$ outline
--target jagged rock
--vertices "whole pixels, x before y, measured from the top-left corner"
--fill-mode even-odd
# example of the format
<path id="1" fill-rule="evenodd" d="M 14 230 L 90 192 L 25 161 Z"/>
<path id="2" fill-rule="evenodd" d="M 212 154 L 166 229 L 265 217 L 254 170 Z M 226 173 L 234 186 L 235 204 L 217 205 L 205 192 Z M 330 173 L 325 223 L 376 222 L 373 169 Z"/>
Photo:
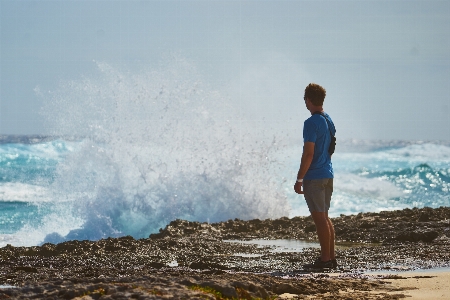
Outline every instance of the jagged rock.
<path id="1" fill-rule="evenodd" d="M 16 267 L 15 270 L 18 271 L 22 271 L 20 270 L 31 273 L 36 273 L 38 272 L 37 268 L 33 267 L 26 266 L 22 266 L 20 267 Z"/>
<path id="2" fill-rule="evenodd" d="M 202 282 L 199 286 L 205 287 L 209 287 L 221 293 L 224 297 L 231 298 L 237 298 L 238 296 L 236 289 L 227 282 L 225 281 L 206 281 L 208 282 Z"/>
<path id="3" fill-rule="evenodd" d="M 120 278 L 138 276 L 147 276 L 156 272 L 193 272 L 197 274 L 218 274 L 230 272 L 271 272 L 275 270 L 283 271 L 297 269 L 317 258 L 318 248 L 306 248 L 301 252 L 292 252 L 278 253 L 255 245 L 226 242 L 222 240 L 232 236 L 238 239 L 274 239 L 285 238 L 311 240 L 316 239 L 315 227 L 310 217 L 297 217 L 290 219 L 284 218 L 280 220 L 232 220 L 216 223 L 204 223 L 176 220 L 160 231 L 169 234 L 163 237 L 136 240 L 132 237 L 110 238 L 97 241 L 68 241 L 58 244 L 47 243 L 41 246 L 27 247 L 14 247 L 9 245 L 0 249 L 0 284 L 22 284 L 27 281 L 41 281 L 46 278 L 88 278 L 94 280 L 103 280 L 107 277 Z M 417 268 L 430 265 L 431 260 L 435 266 L 447 266 L 450 259 L 450 208 L 443 207 L 434 209 L 409 209 L 398 211 L 352 215 L 333 218 L 337 239 L 341 241 L 357 241 L 364 244 L 344 249 L 337 247 L 338 260 L 343 270 L 385 268 L 380 262 L 399 264 L 409 268 Z M 425 211 L 429 217 L 429 222 L 419 222 L 419 217 Z M 247 231 L 234 232 L 236 228 L 245 227 Z M 15 266 L 26 266 L 35 269 L 19 269 Z M 371 242 L 379 242 L 379 245 L 363 245 Z M 375 228 L 366 224 L 376 224 Z M 266 291 L 270 291 L 270 287 L 265 286 Z M 248 293 L 258 293 L 247 289 Z M 312 232 L 305 232 L 308 227 Z"/>
<path id="4" fill-rule="evenodd" d="M 396 236 L 395 240 L 402 242 L 417 242 L 421 241 L 430 243 L 431 242 L 440 235 L 439 234 L 439 233 L 435 231 L 425 231 L 423 232 L 403 232 Z"/>
<path id="5" fill-rule="evenodd" d="M 332 218 L 335 228 L 336 237 L 337 241 L 358 242 L 386 242 L 394 240 L 404 231 L 415 231 L 422 230 L 424 222 L 441 236 L 449 225 L 442 221 L 450 219 L 450 208 L 442 207 L 434 209 L 428 208 L 416 209 L 407 209 L 396 211 L 385 211 L 378 213 L 368 213 Z M 302 239 L 307 240 L 316 239 L 316 229 L 311 217 L 295 217 L 291 219 L 285 217 L 275 220 L 268 219 L 264 220 L 257 219 L 246 221 L 237 219 L 216 223 L 203 223 L 178 220 L 172 222 L 163 229 L 159 229 L 161 233 L 149 235 L 151 239 L 158 239 L 166 237 L 177 237 L 201 234 L 212 239 L 251 239 L 260 238 L 267 239 Z M 429 236 L 419 240 L 432 240 Z"/>

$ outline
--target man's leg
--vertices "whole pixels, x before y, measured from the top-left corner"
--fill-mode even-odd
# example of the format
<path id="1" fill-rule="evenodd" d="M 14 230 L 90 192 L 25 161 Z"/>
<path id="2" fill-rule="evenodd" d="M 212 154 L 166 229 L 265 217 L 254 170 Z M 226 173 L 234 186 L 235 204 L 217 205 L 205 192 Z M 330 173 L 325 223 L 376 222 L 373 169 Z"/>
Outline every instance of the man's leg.
<path id="1" fill-rule="evenodd" d="M 316 226 L 319 241 L 321 248 L 321 261 L 326 262 L 334 258 L 335 258 L 334 249 L 334 228 L 331 221 L 328 217 L 328 212 L 311 212 L 311 215 Z"/>
<path id="2" fill-rule="evenodd" d="M 335 234 L 334 227 L 329 217 L 327 216 L 328 227 L 330 231 L 330 257 L 331 259 L 335 259 Z"/>
<path id="3" fill-rule="evenodd" d="M 321 252 L 320 261 L 303 266 L 306 268 L 322 266 L 320 262 L 328 263 L 333 259 L 335 259 L 335 234 L 334 227 L 328 216 L 328 212 L 330 205 L 333 188 L 333 179 L 319 179 L 317 180 L 308 180 L 304 181 L 304 196 L 316 227 L 318 237 L 321 248 Z M 332 261 L 333 268 L 336 264 L 336 261 Z"/>
<path id="4" fill-rule="evenodd" d="M 328 216 L 328 210 L 330 206 L 332 194 L 333 192 L 333 179 L 329 179 L 325 187 L 325 197 L 327 204 L 328 209 L 327 210 L 326 217 L 328 222 L 328 226 L 330 231 L 330 255 L 331 259 L 335 259 L 335 232 L 334 227 L 329 217 Z"/>

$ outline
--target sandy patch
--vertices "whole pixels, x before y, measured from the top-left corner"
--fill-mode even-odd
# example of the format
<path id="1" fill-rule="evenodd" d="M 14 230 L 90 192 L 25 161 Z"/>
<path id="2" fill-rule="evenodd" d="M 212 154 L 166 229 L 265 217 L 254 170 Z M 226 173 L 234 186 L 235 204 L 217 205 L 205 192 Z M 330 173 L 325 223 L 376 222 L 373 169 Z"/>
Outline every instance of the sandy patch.
<path id="1" fill-rule="evenodd" d="M 403 273 L 397 273 L 399 279 L 385 279 L 385 281 L 390 282 L 396 291 L 387 292 L 390 294 L 399 293 L 399 291 L 409 299 L 413 300 L 418 299 L 424 300 L 431 299 L 429 300 L 442 299 L 450 299 L 450 270 L 446 269 L 445 271 L 437 271 L 435 270 Z"/>

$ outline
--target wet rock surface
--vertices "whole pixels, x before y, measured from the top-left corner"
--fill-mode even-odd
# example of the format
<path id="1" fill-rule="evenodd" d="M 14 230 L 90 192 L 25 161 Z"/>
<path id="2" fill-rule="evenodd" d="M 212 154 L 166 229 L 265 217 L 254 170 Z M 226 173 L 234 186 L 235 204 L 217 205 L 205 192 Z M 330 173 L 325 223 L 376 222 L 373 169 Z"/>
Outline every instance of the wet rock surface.
<path id="1" fill-rule="evenodd" d="M 147 239 L 135 239 L 131 237 L 111 238 L 98 241 L 75 241 L 31 247 L 17 247 L 7 246 L 0 249 L 0 284 L 14 287 L 0 289 L 0 298 L 73 299 L 77 297 L 87 299 L 185 299 L 206 298 L 217 299 L 206 288 L 220 292 L 222 297 L 247 299 L 256 298 L 266 299 L 285 293 L 292 293 L 304 298 L 319 294 L 326 299 L 348 299 L 346 295 L 351 289 L 353 299 L 399 299 L 399 295 L 385 294 L 389 287 L 382 279 L 367 278 L 361 273 L 370 270 L 405 270 L 450 267 L 450 208 L 443 207 L 435 209 L 428 208 L 342 216 L 333 219 L 337 240 L 342 246 L 337 249 L 338 268 L 336 277 L 326 273 L 310 274 L 301 270 L 303 264 L 312 262 L 319 254 L 319 248 L 306 248 L 299 252 L 279 252 L 267 247 L 226 241 L 232 240 L 267 239 L 297 239 L 314 241 L 316 237 L 314 225 L 310 217 L 283 218 L 274 220 L 232 220 L 211 224 L 178 220 L 172 222 L 157 234 L 153 234 Z"/>
<path id="2" fill-rule="evenodd" d="M 406 209 L 399 211 L 385 211 L 378 213 L 360 213 L 356 215 L 342 215 L 337 218 L 331 218 L 335 227 L 337 241 L 344 242 L 379 243 L 388 244 L 394 242 L 417 241 L 432 242 L 436 237 L 449 238 L 450 207 L 441 207 L 436 209 L 428 208 L 416 209 Z M 215 237 L 225 240 L 230 239 L 283 239 L 316 240 L 316 229 L 311 217 L 295 217 L 291 219 L 285 217 L 280 219 L 256 220 L 245 221 L 237 219 L 224 222 L 210 224 L 177 220 L 172 222 L 165 228 L 160 230 L 160 233 L 151 235 L 152 238 L 173 237 L 180 237 L 196 233 L 212 232 Z"/>

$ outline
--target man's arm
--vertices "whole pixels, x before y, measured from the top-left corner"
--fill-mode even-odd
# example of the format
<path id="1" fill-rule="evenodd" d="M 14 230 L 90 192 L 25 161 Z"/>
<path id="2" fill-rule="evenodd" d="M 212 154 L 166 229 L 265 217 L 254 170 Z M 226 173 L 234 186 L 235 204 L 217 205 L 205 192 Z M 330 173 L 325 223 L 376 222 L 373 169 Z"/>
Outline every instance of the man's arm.
<path id="1" fill-rule="evenodd" d="M 304 144 L 302 157 L 301 160 L 300 168 L 297 175 L 297 180 L 299 179 L 303 179 L 310 166 L 313 159 L 315 143 L 311 142 L 305 142 Z M 303 194 L 302 187 L 302 182 L 296 182 L 294 186 L 294 188 L 295 192 L 299 194 Z"/>

